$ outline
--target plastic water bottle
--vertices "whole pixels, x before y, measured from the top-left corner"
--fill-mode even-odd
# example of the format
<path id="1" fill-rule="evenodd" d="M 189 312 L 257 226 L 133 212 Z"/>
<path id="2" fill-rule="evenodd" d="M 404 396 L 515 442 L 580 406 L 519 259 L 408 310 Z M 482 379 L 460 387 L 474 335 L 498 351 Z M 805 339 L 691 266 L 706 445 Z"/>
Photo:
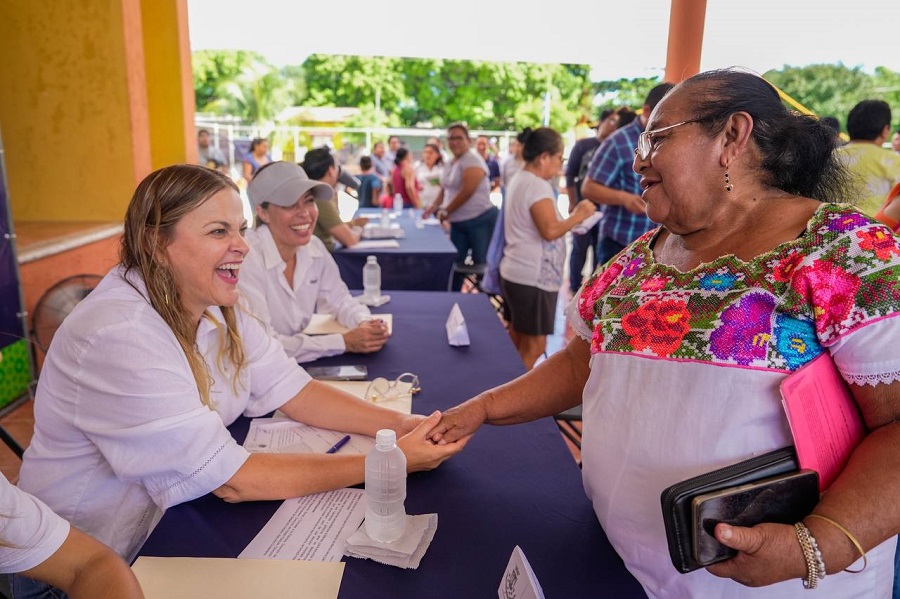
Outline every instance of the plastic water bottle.
<path id="1" fill-rule="evenodd" d="M 381 270 L 379 265 L 376 256 L 369 255 L 363 269 L 363 278 L 364 298 L 372 300 L 376 299 L 380 297 L 381 277 Z"/>
<path id="2" fill-rule="evenodd" d="M 380 227 L 384 229 L 390 229 L 390 217 L 389 212 L 387 208 L 383 208 L 381 212 L 380 223 Z"/>
<path id="3" fill-rule="evenodd" d="M 396 193 L 393 200 L 393 207 L 394 213 L 398 216 L 402 215 L 403 209 L 403 198 L 400 193 Z"/>
<path id="4" fill-rule="evenodd" d="M 365 458 L 365 491 L 367 503 L 365 519 L 366 534 L 373 540 L 388 543 L 396 541 L 403 536 L 406 526 L 406 516 L 404 504 L 406 493 L 406 472 L 407 460 L 401 449 L 396 445 L 396 433 L 388 428 L 377 431 L 375 446 Z"/>

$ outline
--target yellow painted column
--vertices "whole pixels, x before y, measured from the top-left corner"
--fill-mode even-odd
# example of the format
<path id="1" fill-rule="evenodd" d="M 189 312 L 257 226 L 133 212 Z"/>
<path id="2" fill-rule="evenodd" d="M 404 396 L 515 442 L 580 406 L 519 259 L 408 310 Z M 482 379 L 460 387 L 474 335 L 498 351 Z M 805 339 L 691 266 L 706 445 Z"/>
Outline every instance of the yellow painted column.
<path id="1" fill-rule="evenodd" d="M 152 161 L 153 169 L 176 163 L 197 163 L 197 146 L 194 128 L 194 95 L 188 27 L 187 0 L 167 0 L 163 1 L 143 0 L 142 7 L 144 57 L 148 87 L 148 92 Z"/>
<path id="2" fill-rule="evenodd" d="M 193 90 L 188 38 L 186 0 L 81 0 L 77 2 L 10 2 L 0 0 L 0 132 L 3 136 L 11 208 L 14 221 L 121 221 L 135 185 L 155 167 L 178 162 L 195 162 L 196 148 L 193 126 Z"/>
<path id="3" fill-rule="evenodd" d="M 669 32 L 665 78 L 667 82 L 677 83 L 699 72 L 706 10 L 706 0 L 671 0 Z"/>

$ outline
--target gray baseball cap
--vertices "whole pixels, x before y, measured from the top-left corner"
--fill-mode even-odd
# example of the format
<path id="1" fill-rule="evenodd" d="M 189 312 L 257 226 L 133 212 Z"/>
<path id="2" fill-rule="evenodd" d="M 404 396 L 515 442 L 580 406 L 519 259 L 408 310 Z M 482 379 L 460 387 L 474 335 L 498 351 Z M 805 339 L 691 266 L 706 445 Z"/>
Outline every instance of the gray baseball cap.
<path id="1" fill-rule="evenodd" d="M 300 197 L 311 191 L 316 200 L 331 200 L 334 194 L 333 188 L 325 183 L 309 179 L 304 170 L 296 164 L 288 162 L 279 161 L 266 166 L 256 173 L 248 185 L 247 192 L 249 199 L 254 207 L 267 203 L 285 207 L 293 206 Z"/>

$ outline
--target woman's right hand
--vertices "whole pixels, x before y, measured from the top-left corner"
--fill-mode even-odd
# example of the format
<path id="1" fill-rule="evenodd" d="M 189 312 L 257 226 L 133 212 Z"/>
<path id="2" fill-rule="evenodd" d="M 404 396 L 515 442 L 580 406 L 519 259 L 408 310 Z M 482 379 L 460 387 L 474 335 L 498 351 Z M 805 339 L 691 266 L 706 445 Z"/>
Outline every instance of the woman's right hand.
<path id="1" fill-rule="evenodd" d="M 380 350 L 385 344 L 389 337 L 387 326 L 382 320 L 374 319 L 364 321 L 356 328 L 346 332 L 343 335 L 345 346 L 345 351 L 349 353 L 372 353 Z"/>
<path id="2" fill-rule="evenodd" d="M 444 412 L 442 419 L 434 427 L 428 436 L 433 442 L 440 444 L 453 443 L 462 438 L 469 439 L 488 418 L 480 399 L 476 397 Z"/>
<path id="3" fill-rule="evenodd" d="M 430 439 L 429 434 L 440 421 L 442 416 L 440 411 L 436 411 L 425 419 L 409 433 L 398 439 L 398 445 L 405 454 L 407 461 L 407 472 L 431 470 L 437 467 L 444 461 L 461 451 L 465 446 L 471 436 L 461 438 L 454 443 L 436 444 Z"/>
<path id="4" fill-rule="evenodd" d="M 577 222 L 582 222 L 596 212 L 597 207 L 592 201 L 585 199 L 578 202 L 571 214 L 576 218 Z"/>
<path id="5" fill-rule="evenodd" d="M 432 204 L 426 208 L 423 212 L 423 219 L 426 219 L 432 216 L 439 208 L 439 204 Z"/>

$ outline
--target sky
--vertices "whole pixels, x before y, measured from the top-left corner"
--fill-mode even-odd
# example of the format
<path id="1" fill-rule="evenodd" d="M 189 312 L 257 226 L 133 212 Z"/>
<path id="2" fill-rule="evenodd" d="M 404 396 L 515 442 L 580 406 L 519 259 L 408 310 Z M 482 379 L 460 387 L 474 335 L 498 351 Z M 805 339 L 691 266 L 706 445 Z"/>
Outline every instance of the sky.
<path id="1" fill-rule="evenodd" d="M 275 65 L 300 64 L 310 53 L 371 55 L 590 64 L 594 81 L 664 75 L 671 0 L 642 0 L 638 3 L 603 0 L 568 0 L 561 3 L 470 0 L 441 0 L 419 3 L 343 0 L 334 3 L 285 0 L 188 0 L 191 49 L 245 49 L 259 52 Z M 738 65 L 760 73 L 777 67 L 840 62 L 849 67 L 859 66 L 869 72 L 878 65 L 900 72 L 900 49 L 895 28 L 900 19 L 900 0 L 708 0 L 700 70 Z"/>

